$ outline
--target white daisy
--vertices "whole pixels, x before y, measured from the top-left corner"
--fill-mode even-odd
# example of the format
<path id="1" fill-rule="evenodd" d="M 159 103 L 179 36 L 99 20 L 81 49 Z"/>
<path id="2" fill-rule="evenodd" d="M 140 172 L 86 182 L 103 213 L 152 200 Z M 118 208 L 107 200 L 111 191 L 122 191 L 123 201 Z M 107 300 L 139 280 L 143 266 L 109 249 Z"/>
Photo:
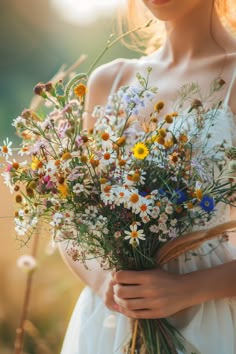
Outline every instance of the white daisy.
<path id="1" fill-rule="evenodd" d="M 145 240 L 145 235 L 143 229 L 137 230 L 137 224 L 133 224 L 135 225 L 130 225 L 130 230 L 132 231 L 125 231 L 125 233 L 127 236 L 126 235 L 124 239 L 129 240 L 129 242 L 132 246 L 136 246 L 139 245 L 139 240 Z"/>
<path id="2" fill-rule="evenodd" d="M 102 166 L 106 166 L 113 163 L 115 161 L 116 157 L 115 153 L 112 151 L 108 151 L 110 150 L 106 151 L 102 154 L 102 156 L 100 162 Z"/>
<path id="3" fill-rule="evenodd" d="M 115 190 L 115 204 L 119 206 L 123 203 L 126 203 L 128 201 L 130 194 L 130 192 L 124 187 L 117 187 Z"/>
<path id="4" fill-rule="evenodd" d="M 135 213 L 139 213 L 139 214 L 141 217 L 142 218 L 146 217 L 151 214 L 152 210 L 152 204 L 151 206 L 152 200 L 148 199 L 142 198 L 142 200 L 140 204 L 136 209 Z"/>
<path id="5" fill-rule="evenodd" d="M 8 156 L 11 155 L 12 155 L 12 150 L 11 148 L 12 142 L 8 140 L 10 139 L 7 137 L 6 140 L 3 140 L 3 144 L 0 148 L 0 151 L 2 155 L 6 158 L 10 157 Z"/>
<path id="6" fill-rule="evenodd" d="M 114 194 L 110 191 L 111 192 L 102 192 L 101 195 L 101 200 L 106 204 L 104 205 L 112 204 L 114 202 L 115 198 Z"/>
<path id="7" fill-rule="evenodd" d="M 23 117 L 19 116 L 13 120 L 12 126 L 16 127 L 14 128 L 18 128 L 22 127 L 22 128 L 26 125 L 26 121 Z"/>
<path id="8" fill-rule="evenodd" d="M 134 211 L 142 204 L 142 198 L 138 193 L 138 191 L 134 190 L 130 193 L 127 203 L 126 203 L 128 208 L 132 208 L 133 212 Z"/>

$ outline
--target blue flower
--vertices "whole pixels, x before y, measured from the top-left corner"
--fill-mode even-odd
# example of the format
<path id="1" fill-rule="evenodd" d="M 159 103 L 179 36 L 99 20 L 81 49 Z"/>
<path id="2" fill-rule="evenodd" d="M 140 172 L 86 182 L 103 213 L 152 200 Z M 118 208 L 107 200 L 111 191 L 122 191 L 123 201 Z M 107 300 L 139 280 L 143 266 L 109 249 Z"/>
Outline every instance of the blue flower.
<path id="1" fill-rule="evenodd" d="M 159 195 L 164 197 L 165 195 L 166 197 L 166 191 L 162 188 L 158 189 L 158 191 Z"/>
<path id="2" fill-rule="evenodd" d="M 199 204 L 201 208 L 205 211 L 210 212 L 213 210 L 214 210 L 215 206 L 215 202 L 213 197 L 208 196 L 204 196 Z"/>
<path id="3" fill-rule="evenodd" d="M 175 190 L 175 195 L 174 202 L 175 200 L 176 204 L 180 204 L 186 201 L 187 200 L 187 196 L 186 193 L 181 190 L 177 190 L 179 189 Z"/>
<path id="4" fill-rule="evenodd" d="M 140 195 L 143 197 L 147 196 L 148 194 L 148 192 L 144 191 L 140 191 L 139 194 Z"/>

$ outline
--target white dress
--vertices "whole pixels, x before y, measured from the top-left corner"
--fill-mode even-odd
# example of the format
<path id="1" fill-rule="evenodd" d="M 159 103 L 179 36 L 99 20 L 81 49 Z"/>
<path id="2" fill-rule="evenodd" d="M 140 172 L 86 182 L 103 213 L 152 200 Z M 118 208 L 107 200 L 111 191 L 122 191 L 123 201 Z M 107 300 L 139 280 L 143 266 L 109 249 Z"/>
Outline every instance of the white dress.
<path id="1" fill-rule="evenodd" d="M 90 288 L 86 287 L 80 296 L 73 313 L 66 334 L 61 354 L 123 354 L 123 347 L 129 338 L 130 334 L 130 322 L 124 315 L 108 310 L 102 301 Z M 185 346 L 187 354 L 236 354 L 236 297 L 209 301 L 193 307 L 171 317 L 169 319 L 181 333 L 186 340 Z M 165 269 L 182 274 L 216 266 L 230 261 L 236 259 L 236 249 L 228 242 L 219 243 L 219 239 L 215 239 L 209 247 L 209 242 L 205 242 L 198 250 L 198 255 L 193 256 L 190 254 L 181 256 L 175 261 L 168 265 Z M 236 77 L 236 70 L 222 108 L 218 111 L 217 122 L 212 133 L 215 141 L 222 141 L 224 138 L 230 145 L 236 143 L 236 125 L 234 121 L 236 119 L 229 107 L 228 103 L 232 87 Z M 217 217 L 212 220 L 210 226 L 216 225 L 225 222 L 229 220 L 229 209 L 224 206 L 217 212 Z M 209 253 L 212 248 L 216 250 Z"/>

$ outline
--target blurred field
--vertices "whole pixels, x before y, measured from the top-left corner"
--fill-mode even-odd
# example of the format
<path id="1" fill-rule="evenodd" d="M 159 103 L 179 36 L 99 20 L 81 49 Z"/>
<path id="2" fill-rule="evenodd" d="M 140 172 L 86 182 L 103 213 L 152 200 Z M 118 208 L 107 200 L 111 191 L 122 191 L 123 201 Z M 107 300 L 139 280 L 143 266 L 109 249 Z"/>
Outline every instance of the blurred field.
<path id="1" fill-rule="evenodd" d="M 40 265 L 35 274 L 29 314 L 30 321 L 27 325 L 27 330 L 24 354 L 55 354 L 59 353 L 63 338 L 70 315 L 83 285 L 69 270 L 65 265 L 57 252 L 51 256 L 46 255 L 45 250 L 49 240 L 48 236 L 42 234 L 40 245 L 39 259 Z M 24 290 L 25 286 L 26 274 L 16 267 L 16 259 L 21 255 L 30 253 L 30 246 L 19 249 L 19 243 L 15 241 L 15 237 L 12 218 L 2 218 L 2 216 L 12 216 L 14 207 L 12 198 L 0 179 L 0 238 L 1 242 L 0 253 L 0 354 L 7 354 L 14 353 L 14 346 L 15 330 L 19 322 Z"/>

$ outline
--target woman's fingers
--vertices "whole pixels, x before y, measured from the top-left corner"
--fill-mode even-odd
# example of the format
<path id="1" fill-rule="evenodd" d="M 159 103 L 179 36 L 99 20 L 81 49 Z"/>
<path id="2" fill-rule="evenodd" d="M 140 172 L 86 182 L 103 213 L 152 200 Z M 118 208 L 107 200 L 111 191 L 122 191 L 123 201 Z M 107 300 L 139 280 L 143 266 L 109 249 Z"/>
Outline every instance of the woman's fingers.
<path id="1" fill-rule="evenodd" d="M 113 287 L 114 294 L 118 297 L 122 299 L 145 298 L 155 296 L 155 289 L 151 287 L 149 288 L 143 285 L 129 285 L 115 284 Z"/>
<path id="2" fill-rule="evenodd" d="M 119 271 L 114 274 L 114 279 L 116 283 L 125 284 L 139 285 L 144 284 L 150 281 L 150 277 L 152 276 L 152 271 Z"/>

